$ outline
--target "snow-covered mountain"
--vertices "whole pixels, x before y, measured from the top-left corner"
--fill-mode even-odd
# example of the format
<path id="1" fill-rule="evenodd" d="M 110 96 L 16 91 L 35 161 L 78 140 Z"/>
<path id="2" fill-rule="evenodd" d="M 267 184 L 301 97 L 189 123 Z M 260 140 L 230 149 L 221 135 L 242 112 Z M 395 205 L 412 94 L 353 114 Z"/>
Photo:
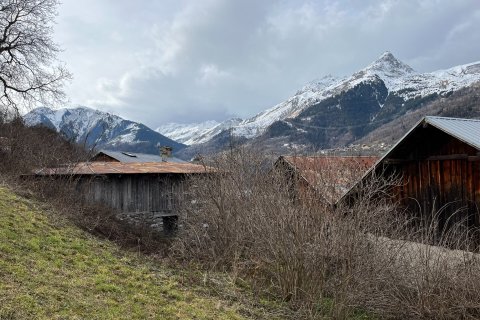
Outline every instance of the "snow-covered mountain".
<path id="1" fill-rule="evenodd" d="M 434 94 L 440 95 L 467 87 L 476 82 L 480 81 L 480 61 L 430 73 L 418 73 L 409 66 L 396 58 L 389 52 L 385 52 L 375 61 L 363 69 L 348 77 L 339 78 L 330 75 L 309 83 L 287 100 L 259 113 L 251 118 L 240 121 L 236 119 L 220 123 L 213 121 L 209 121 L 198 124 L 177 124 L 173 123 L 160 127 L 157 131 L 173 139 L 188 145 L 203 143 L 209 141 L 223 130 L 231 128 L 234 135 L 249 138 L 254 138 L 261 135 L 275 122 L 297 117 L 302 111 L 327 99 L 352 89 L 362 83 L 372 83 L 376 81 L 382 81 L 390 95 L 394 95 L 405 100 L 413 99 Z"/>
<path id="2" fill-rule="evenodd" d="M 49 127 L 64 134 L 67 138 L 90 147 L 103 148 L 115 150 L 150 153 L 158 153 L 157 144 L 166 145 L 173 147 L 174 151 L 182 149 L 184 145 L 170 139 L 149 128 L 142 124 L 127 120 L 115 115 L 85 107 L 65 108 L 55 110 L 45 107 L 41 107 L 33 110 L 24 116 L 24 120 L 27 125 L 41 125 Z"/>
<path id="3" fill-rule="evenodd" d="M 250 138 L 260 135 L 269 125 L 276 121 L 296 116 L 302 110 L 313 103 L 317 102 L 317 92 L 323 91 L 328 95 L 328 91 L 324 90 L 339 80 L 331 76 L 327 76 L 319 80 L 310 83 L 301 89 L 292 97 L 287 100 L 248 119 L 244 120 L 237 118 L 229 119 L 223 122 L 219 123 L 215 121 L 208 121 L 201 123 L 186 124 L 170 123 L 156 129 L 158 132 L 170 138 L 187 145 L 199 144 L 207 142 L 220 133 L 225 130 L 231 129 L 234 135 Z"/>
<path id="4" fill-rule="evenodd" d="M 361 83 L 369 83 L 379 80 L 383 81 L 390 94 L 394 94 L 406 100 L 433 94 L 441 94 L 458 90 L 480 81 L 480 61 L 472 63 L 430 73 L 417 73 L 409 66 L 398 60 L 389 52 L 385 52 L 375 61 L 365 68 L 346 78 L 337 78 L 329 76 L 313 82 L 304 87 L 289 99 L 240 123 L 234 130 L 234 134 L 250 138 L 258 136 L 276 121 L 294 118 L 307 108 L 324 100 L 353 88 Z"/>
<path id="5" fill-rule="evenodd" d="M 454 67 L 449 69 L 436 71 L 429 73 L 419 73 L 415 71 L 409 66 L 396 59 L 390 52 L 385 52 L 379 59 L 364 69 L 354 74 L 343 83 L 350 88 L 358 83 L 378 76 L 385 84 L 390 94 L 396 94 L 405 99 L 411 99 L 417 97 L 422 97 L 433 94 L 441 94 L 458 90 L 474 83 L 480 81 L 480 61 L 475 62 Z"/>
<path id="6" fill-rule="evenodd" d="M 385 52 L 375 61 L 361 70 L 347 77 L 327 76 L 307 84 L 288 99 L 248 119 L 231 119 L 223 122 L 211 121 L 193 124 L 170 124 L 159 127 L 156 132 L 141 124 L 126 120 L 114 115 L 83 107 L 54 110 L 43 108 L 35 109 L 25 116 L 25 120 L 29 125 L 42 124 L 64 133 L 68 137 L 86 145 L 126 151 L 156 153 L 157 149 L 156 144 L 169 145 L 178 151 L 188 145 L 189 147 L 180 151 L 186 159 L 193 154 L 207 150 L 213 152 L 231 144 L 234 139 L 238 143 L 260 143 L 270 150 L 281 150 L 285 146 L 304 147 L 313 150 L 345 145 L 363 137 L 379 127 L 408 113 L 416 112 L 425 106 L 440 100 L 447 101 L 449 97 L 467 92 L 473 95 L 478 94 L 480 86 L 480 62 L 471 63 L 429 73 L 419 73 L 396 58 L 389 52 Z"/>
<path id="7" fill-rule="evenodd" d="M 426 73 L 420 73 L 398 59 L 390 52 L 385 52 L 376 60 L 361 70 L 347 77 L 327 76 L 306 85 L 287 100 L 238 123 L 231 128 L 234 135 L 242 139 L 260 139 L 262 143 L 271 142 L 289 144 L 316 144 L 315 149 L 354 141 L 375 128 L 437 99 L 443 98 L 480 82 L 480 61 L 454 67 L 449 69 Z M 222 137 L 222 135 L 212 131 L 212 135 L 204 134 L 201 141 L 219 145 L 218 141 L 226 139 L 216 139 L 214 133 Z M 175 135 L 169 136 L 175 140 Z"/>
<path id="8" fill-rule="evenodd" d="M 213 120 L 200 123 L 187 124 L 171 123 L 163 125 L 157 128 L 156 131 L 174 140 L 187 145 L 200 144 L 208 141 L 213 137 L 225 130 L 227 130 L 238 125 L 242 120 L 237 118 L 233 118 L 220 123 Z"/>

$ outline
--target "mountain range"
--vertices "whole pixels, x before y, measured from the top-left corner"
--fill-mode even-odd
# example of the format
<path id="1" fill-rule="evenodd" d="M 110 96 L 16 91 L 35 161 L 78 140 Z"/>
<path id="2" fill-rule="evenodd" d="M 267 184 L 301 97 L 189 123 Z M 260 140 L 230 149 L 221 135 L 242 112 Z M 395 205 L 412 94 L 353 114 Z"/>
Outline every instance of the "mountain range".
<path id="1" fill-rule="evenodd" d="M 224 148 L 226 143 L 233 139 L 238 143 L 248 143 L 262 146 L 267 149 L 284 153 L 304 151 L 312 152 L 321 149 L 338 147 L 354 143 L 384 125 L 406 114 L 423 108 L 437 101 L 448 99 L 452 94 L 475 86 L 480 80 L 480 61 L 454 67 L 449 69 L 426 73 L 420 73 L 398 59 L 391 52 L 385 52 L 376 60 L 366 67 L 350 76 L 344 77 L 327 76 L 307 84 L 287 100 L 248 119 L 242 120 L 236 119 L 221 123 L 215 122 L 187 125 L 170 124 L 156 129 L 166 136 L 191 146 L 181 152 L 191 154 L 206 151 L 214 151 Z"/>
<path id="2" fill-rule="evenodd" d="M 81 107 L 65 108 L 53 110 L 46 107 L 37 108 L 31 111 L 24 116 L 25 123 L 30 126 L 41 125 L 51 128 L 61 133 L 68 139 L 84 145 L 89 148 L 117 150 L 155 154 L 159 152 L 158 145 L 173 147 L 174 152 L 182 149 L 186 146 L 168 138 L 140 123 L 127 120 L 115 115 L 85 107 Z"/>
<path id="3" fill-rule="evenodd" d="M 66 137 L 91 147 L 137 152 L 158 153 L 157 144 L 173 146 L 177 156 L 188 159 L 198 153 L 216 152 L 234 144 L 254 145 L 275 153 L 303 153 L 358 144 L 386 143 L 391 144 L 424 115 L 454 116 L 480 118 L 480 62 L 471 63 L 429 73 L 420 73 L 398 59 L 391 52 L 385 52 L 376 60 L 364 68 L 346 77 L 327 76 L 309 83 L 299 90 L 290 98 L 248 119 L 231 119 L 221 122 L 213 121 L 191 124 L 170 123 L 153 130 L 142 124 L 123 119 L 118 116 L 84 107 L 58 109 L 38 108 L 25 115 L 25 122 L 30 125 L 42 124 L 63 133 Z"/>

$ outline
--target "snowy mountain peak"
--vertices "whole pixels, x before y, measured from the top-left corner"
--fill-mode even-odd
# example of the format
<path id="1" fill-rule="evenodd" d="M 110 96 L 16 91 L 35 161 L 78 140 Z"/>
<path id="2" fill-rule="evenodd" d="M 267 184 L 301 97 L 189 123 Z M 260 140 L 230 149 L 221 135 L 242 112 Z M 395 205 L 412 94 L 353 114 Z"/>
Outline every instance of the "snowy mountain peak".
<path id="1" fill-rule="evenodd" d="M 391 52 L 386 51 L 376 60 L 364 69 L 363 71 L 376 74 L 382 78 L 385 77 L 394 78 L 403 77 L 412 74 L 416 73 L 414 69 L 409 66 L 396 58 Z"/>
<path id="2" fill-rule="evenodd" d="M 90 147 L 95 146 L 108 149 L 137 152 L 150 153 L 156 153 L 159 151 L 155 144 L 168 145 L 174 148 L 174 150 L 179 150 L 185 146 L 154 131 L 142 124 L 127 120 L 115 115 L 86 107 L 79 106 L 72 108 L 50 109 L 51 108 L 42 107 L 32 110 L 24 116 L 25 123 L 30 126 L 41 125 L 48 127 L 64 134 L 67 138 Z"/>
<path id="3" fill-rule="evenodd" d="M 386 96 L 390 95 L 405 101 L 412 99 L 434 95 L 441 95 L 467 87 L 480 81 L 480 63 L 476 62 L 448 69 L 427 73 L 419 73 L 409 66 L 398 59 L 390 52 L 387 51 L 366 67 L 348 77 L 339 78 L 329 75 L 306 84 L 292 96 L 284 101 L 247 119 L 235 123 L 176 125 L 160 128 L 156 130 L 171 138 L 190 145 L 210 141 L 215 135 L 225 129 L 231 128 L 234 135 L 249 138 L 257 137 L 263 134 L 273 123 L 298 118 L 304 111 L 313 106 L 318 106 L 324 101 L 329 101 L 348 92 L 352 92 L 360 85 L 368 87 L 376 92 L 375 100 L 368 102 L 370 106 L 383 108 Z M 339 110 L 340 103 L 332 104 L 329 108 Z"/>
<path id="4" fill-rule="evenodd" d="M 386 51 L 380 57 L 365 68 L 353 74 L 343 85 L 344 89 L 348 87 L 353 87 L 359 83 L 366 81 L 373 81 L 378 79 L 378 78 L 382 80 L 389 91 L 394 90 L 403 83 L 405 79 L 410 78 L 418 74 L 414 69 L 399 60 L 390 52 Z"/>

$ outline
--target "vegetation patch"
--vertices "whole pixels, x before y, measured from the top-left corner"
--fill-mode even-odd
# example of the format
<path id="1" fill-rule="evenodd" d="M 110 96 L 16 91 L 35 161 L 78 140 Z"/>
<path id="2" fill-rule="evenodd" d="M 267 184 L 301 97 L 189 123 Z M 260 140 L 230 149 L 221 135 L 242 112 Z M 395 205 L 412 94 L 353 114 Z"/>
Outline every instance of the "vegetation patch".
<path id="1" fill-rule="evenodd" d="M 62 220 L 57 214 L 40 209 L 40 204 L 26 200 L 15 195 L 5 188 L 0 186 L 0 279 L 0 319 L 178 319 L 240 319 L 244 318 L 239 312 L 240 306 L 214 296 L 202 295 L 200 289 L 186 287 L 180 283 L 182 277 L 152 260 L 140 255 L 123 251 L 108 241 L 102 241 Z"/>

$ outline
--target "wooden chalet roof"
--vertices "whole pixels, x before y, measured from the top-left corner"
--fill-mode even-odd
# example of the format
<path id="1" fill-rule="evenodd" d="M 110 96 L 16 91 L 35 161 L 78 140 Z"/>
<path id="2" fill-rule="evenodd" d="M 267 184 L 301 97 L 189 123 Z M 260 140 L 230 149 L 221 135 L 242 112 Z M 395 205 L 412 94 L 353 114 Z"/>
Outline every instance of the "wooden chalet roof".
<path id="1" fill-rule="evenodd" d="M 188 163 L 157 162 L 143 163 L 104 162 L 103 162 L 84 162 L 74 165 L 55 168 L 46 168 L 35 171 L 35 175 L 98 175 L 121 174 L 166 174 L 170 173 L 175 174 L 183 174 L 206 173 L 213 172 L 214 168 L 207 167 L 200 165 Z"/>
<path id="2" fill-rule="evenodd" d="M 378 159 L 378 157 L 370 156 L 281 156 L 277 162 L 282 161 L 287 164 L 289 168 L 299 175 L 307 185 L 315 190 L 328 202 L 332 204 L 338 200 Z"/>

